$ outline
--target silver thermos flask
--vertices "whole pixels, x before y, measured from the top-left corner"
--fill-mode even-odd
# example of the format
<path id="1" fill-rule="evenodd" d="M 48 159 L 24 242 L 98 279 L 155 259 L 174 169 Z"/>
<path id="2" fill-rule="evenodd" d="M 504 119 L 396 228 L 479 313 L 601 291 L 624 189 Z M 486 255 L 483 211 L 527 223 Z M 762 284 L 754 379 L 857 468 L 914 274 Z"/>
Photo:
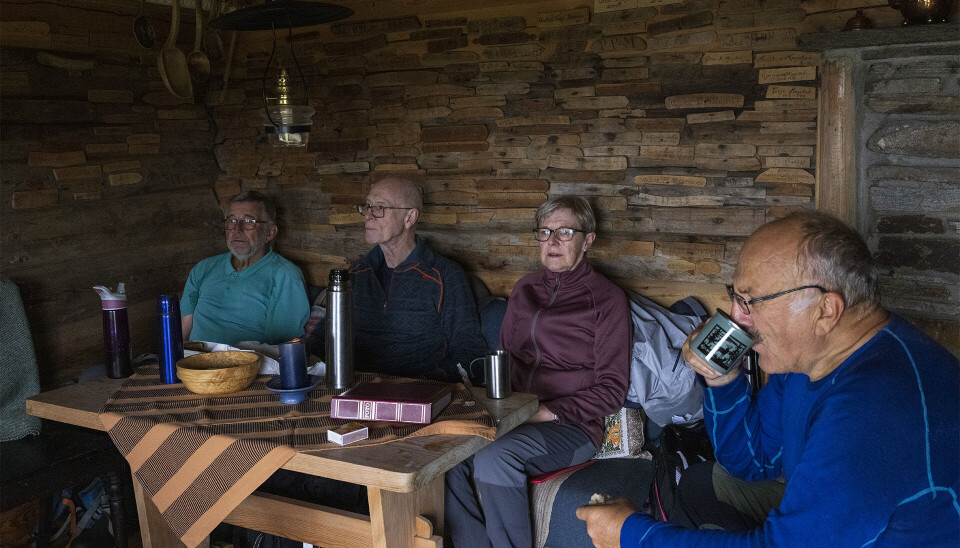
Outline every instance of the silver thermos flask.
<path id="1" fill-rule="evenodd" d="M 348 269 L 334 269 L 330 271 L 327 293 L 327 310 L 325 322 L 326 371 L 325 380 L 327 388 L 344 389 L 352 387 L 354 379 L 354 352 L 352 332 L 353 324 L 353 301 Z"/>

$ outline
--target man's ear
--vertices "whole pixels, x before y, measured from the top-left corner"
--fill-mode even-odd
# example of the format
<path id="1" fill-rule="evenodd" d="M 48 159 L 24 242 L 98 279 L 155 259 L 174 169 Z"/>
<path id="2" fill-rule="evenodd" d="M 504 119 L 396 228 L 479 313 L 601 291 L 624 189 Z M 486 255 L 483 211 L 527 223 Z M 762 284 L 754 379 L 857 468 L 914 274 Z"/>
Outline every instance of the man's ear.
<path id="1" fill-rule="evenodd" d="M 823 336 L 831 332 L 839 321 L 845 309 L 845 303 L 839 293 L 835 292 L 827 292 L 822 295 L 819 303 L 817 306 L 817 317 L 815 321 L 815 331 L 818 336 Z"/>
<path id="2" fill-rule="evenodd" d="M 414 226 L 417 221 L 419 217 L 419 209 L 413 208 L 406 212 L 404 220 L 405 228 L 409 229 Z"/>
<path id="3" fill-rule="evenodd" d="M 268 231 L 266 243 L 270 243 L 274 240 L 278 233 L 278 227 L 275 222 L 271 222 L 268 226 Z"/>

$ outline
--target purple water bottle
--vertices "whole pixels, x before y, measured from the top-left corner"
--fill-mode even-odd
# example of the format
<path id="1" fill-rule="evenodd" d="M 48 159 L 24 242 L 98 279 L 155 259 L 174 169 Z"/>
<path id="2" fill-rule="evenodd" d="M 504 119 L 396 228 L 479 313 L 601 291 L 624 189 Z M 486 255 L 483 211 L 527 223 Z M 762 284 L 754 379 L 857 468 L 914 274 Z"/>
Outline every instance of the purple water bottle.
<path id="1" fill-rule="evenodd" d="M 121 378 L 128 377 L 133 373 L 131 364 L 132 358 L 124 283 L 119 283 L 115 292 L 104 286 L 93 286 L 101 298 L 103 324 L 104 348 L 107 375 L 111 378 Z"/>
<path id="2" fill-rule="evenodd" d="M 167 384 L 171 384 L 179 382 L 176 371 L 176 364 L 183 356 L 182 331 L 179 303 L 177 295 L 159 295 L 157 302 L 158 324 L 158 352 L 159 370 L 161 381 Z"/>

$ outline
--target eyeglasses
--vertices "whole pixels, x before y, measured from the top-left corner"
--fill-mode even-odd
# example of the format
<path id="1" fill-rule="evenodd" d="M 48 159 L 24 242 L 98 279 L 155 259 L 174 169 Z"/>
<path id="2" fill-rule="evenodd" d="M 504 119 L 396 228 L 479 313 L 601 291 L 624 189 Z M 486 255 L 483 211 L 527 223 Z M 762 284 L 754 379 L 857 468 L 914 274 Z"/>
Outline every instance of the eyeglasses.
<path id="1" fill-rule="evenodd" d="M 386 209 L 407 210 L 416 209 L 411 207 L 395 207 L 366 204 L 357 204 L 357 209 L 360 214 L 364 215 L 369 211 L 374 218 L 383 218 Z"/>
<path id="2" fill-rule="evenodd" d="M 748 300 L 735 292 L 733 285 L 726 285 L 726 289 L 729 297 L 743 311 L 745 315 L 751 314 L 750 306 L 756 303 L 769 300 L 794 292 L 806 289 L 817 289 L 822 293 L 830 292 L 825 288 L 818 285 L 806 285 L 787 290 L 764 296 Z"/>
<path id="3" fill-rule="evenodd" d="M 269 224 L 271 221 L 241 218 L 243 219 L 227 219 L 223 220 L 223 226 L 226 231 L 231 231 L 238 228 L 243 231 L 251 231 L 255 229 L 258 224 Z"/>
<path id="4" fill-rule="evenodd" d="M 533 230 L 534 236 L 535 239 L 540 242 L 545 242 L 550 239 L 551 235 L 555 235 L 558 241 L 570 241 L 577 232 L 584 233 L 587 232 L 583 230 L 565 227 L 555 229 L 539 228 Z"/>

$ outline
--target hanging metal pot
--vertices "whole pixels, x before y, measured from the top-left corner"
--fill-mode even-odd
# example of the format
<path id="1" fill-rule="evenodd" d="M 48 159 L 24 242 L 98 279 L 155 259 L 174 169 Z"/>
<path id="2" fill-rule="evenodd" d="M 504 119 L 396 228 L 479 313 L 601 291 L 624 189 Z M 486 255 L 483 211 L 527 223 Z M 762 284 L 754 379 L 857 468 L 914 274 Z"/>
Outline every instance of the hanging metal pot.
<path id="1" fill-rule="evenodd" d="M 887 0 L 891 7 L 900 11 L 904 18 L 903 25 L 942 23 L 947 22 L 954 5 L 955 0 Z"/>

